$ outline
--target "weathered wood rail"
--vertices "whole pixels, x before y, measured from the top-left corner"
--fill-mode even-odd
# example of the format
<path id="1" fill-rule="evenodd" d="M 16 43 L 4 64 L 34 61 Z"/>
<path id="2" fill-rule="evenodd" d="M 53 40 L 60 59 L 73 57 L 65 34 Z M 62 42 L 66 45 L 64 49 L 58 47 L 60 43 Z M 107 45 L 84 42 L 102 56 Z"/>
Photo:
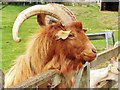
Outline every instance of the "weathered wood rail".
<path id="1" fill-rule="evenodd" d="M 89 88 L 90 82 L 89 84 L 90 80 L 89 82 L 90 78 L 89 76 L 90 68 L 91 68 L 95 67 L 100 64 L 105 62 L 105 61 L 109 60 L 113 57 L 117 57 L 120 53 L 120 46 L 115 46 L 117 47 L 114 47 L 110 49 L 104 51 L 100 53 L 98 53 L 98 55 L 96 59 L 92 62 L 87 65 L 84 70 L 82 74 L 81 72 L 81 77 L 82 77 L 80 81 L 77 82 L 77 83 L 79 82 L 79 87 L 82 88 Z M 51 70 L 46 72 L 45 72 L 41 74 L 30 78 L 21 84 L 14 86 L 10 87 L 13 88 L 35 88 L 35 87 L 44 83 L 50 80 L 56 76 L 54 75 L 58 75 L 57 71 L 55 70 Z M 107 82 L 106 85 L 105 85 L 101 88 L 111 88 L 114 82 L 110 81 L 111 82 Z"/>
<path id="2" fill-rule="evenodd" d="M 37 88 L 35 87 L 41 85 L 50 80 L 52 79 L 50 78 L 54 78 L 57 73 L 57 71 L 55 70 L 50 70 L 48 71 L 43 73 L 39 75 L 39 74 L 33 77 L 32 77 L 25 81 L 21 84 L 15 86 L 9 87 L 12 88 Z"/>
<path id="3" fill-rule="evenodd" d="M 98 53 L 98 57 L 93 61 L 90 63 L 90 67 L 92 68 L 100 64 L 105 62 L 105 61 L 109 60 L 113 57 L 119 56 L 118 55 L 120 52 L 120 46 L 115 46 L 117 47 L 114 47 L 110 49 L 104 51 L 100 53 Z"/>

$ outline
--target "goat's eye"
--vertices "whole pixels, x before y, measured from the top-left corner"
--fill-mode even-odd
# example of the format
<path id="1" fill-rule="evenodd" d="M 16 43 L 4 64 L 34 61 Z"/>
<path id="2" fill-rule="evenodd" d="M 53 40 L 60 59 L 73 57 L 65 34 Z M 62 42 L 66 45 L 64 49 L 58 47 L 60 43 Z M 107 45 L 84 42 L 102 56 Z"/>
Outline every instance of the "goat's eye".
<path id="1" fill-rule="evenodd" d="M 72 39 L 76 36 L 72 33 L 70 33 L 69 36 L 70 39 Z"/>

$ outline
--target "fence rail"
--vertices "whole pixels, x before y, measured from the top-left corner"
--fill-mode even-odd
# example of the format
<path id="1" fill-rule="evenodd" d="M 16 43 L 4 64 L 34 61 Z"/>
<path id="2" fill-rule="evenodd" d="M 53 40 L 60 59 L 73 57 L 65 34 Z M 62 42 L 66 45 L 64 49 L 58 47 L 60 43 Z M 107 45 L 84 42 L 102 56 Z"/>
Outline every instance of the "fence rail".
<path id="1" fill-rule="evenodd" d="M 29 87 L 34 88 L 37 86 L 41 85 L 50 80 L 52 79 L 50 78 L 56 77 L 54 76 L 58 73 L 57 72 L 56 70 L 50 70 L 48 71 L 43 73 L 39 75 L 37 75 L 33 77 L 30 78 L 21 84 L 15 86 L 9 87 L 12 88 L 31 88 Z"/>
<path id="2" fill-rule="evenodd" d="M 104 51 L 98 54 L 98 56 L 95 60 L 90 63 L 90 67 L 92 68 L 102 63 L 104 63 L 104 62 L 109 60 L 113 57 L 119 56 L 118 55 L 120 52 L 120 46 L 115 46 L 117 47 L 114 47 L 110 49 Z"/>

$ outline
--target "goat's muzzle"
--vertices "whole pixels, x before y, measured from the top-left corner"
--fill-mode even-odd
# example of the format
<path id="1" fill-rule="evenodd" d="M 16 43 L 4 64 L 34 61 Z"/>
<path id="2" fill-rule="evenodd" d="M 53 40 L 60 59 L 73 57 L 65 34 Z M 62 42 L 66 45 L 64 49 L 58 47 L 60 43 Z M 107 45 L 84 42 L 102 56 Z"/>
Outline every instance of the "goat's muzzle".
<path id="1" fill-rule="evenodd" d="M 91 47 L 93 48 L 89 48 L 85 49 L 82 53 L 82 56 L 83 60 L 88 61 L 86 62 L 91 62 L 92 61 L 96 58 L 97 54 L 97 52 L 95 48 L 96 47 Z"/>

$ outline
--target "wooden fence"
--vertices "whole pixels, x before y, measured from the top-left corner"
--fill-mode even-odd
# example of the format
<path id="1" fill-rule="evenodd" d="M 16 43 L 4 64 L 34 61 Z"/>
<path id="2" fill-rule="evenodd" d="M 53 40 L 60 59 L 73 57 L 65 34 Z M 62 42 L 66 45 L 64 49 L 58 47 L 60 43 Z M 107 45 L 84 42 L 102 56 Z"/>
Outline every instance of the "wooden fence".
<path id="1" fill-rule="evenodd" d="M 79 88 L 89 88 L 90 86 L 90 68 L 96 67 L 97 66 L 103 63 L 108 60 L 111 60 L 112 57 L 117 57 L 120 53 L 120 46 L 115 46 L 117 47 L 114 47 L 110 49 L 104 51 L 100 53 L 98 53 L 98 55 L 96 59 L 90 63 L 86 63 L 88 64 L 84 66 L 86 67 L 81 69 L 84 69 L 82 73 L 80 69 L 79 76 L 76 81 L 74 85 L 74 87 Z M 24 82 L 22 84 L 11 87 L 12 88 L 24 88 L 22 89 L 27 88 L 35 88 L 35 87 L 43 84 L 48 81 L 52 79 L 56 79 L 55 78 L 58 74 L 56 70 L 50 70 L 41 74 L 30 78 Z M 100 88 L 108 88 L 108 89 L 112 87 L 113 84 L 116 84 L 112 81 L 109 81 L 105 84 L 107 85 L 105 85 Z M 61 81 L 57 81 L 58 83 L 55 85 L 59 84 Z"/>

